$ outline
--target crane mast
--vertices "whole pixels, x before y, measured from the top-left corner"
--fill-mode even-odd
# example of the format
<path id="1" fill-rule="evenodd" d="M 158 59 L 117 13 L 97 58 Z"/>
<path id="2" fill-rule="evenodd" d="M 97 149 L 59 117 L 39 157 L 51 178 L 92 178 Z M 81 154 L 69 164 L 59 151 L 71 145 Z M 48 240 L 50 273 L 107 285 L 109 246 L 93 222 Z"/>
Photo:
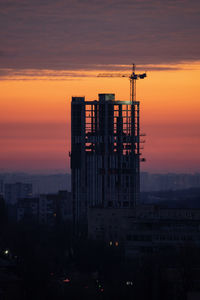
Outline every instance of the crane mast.
<path id="1" fill-rule="evenodd" d="M 130 99 L 132 102 L 136 101 L 136 80 L 139 79 L 143 79 L 147 76 L 146 73 L 138 74 L 135 73 L 135 72 L 136 67 L 134 63 L 132 67 L 132 72 L 130 76 L 129 75 L 130 81 Z"/>

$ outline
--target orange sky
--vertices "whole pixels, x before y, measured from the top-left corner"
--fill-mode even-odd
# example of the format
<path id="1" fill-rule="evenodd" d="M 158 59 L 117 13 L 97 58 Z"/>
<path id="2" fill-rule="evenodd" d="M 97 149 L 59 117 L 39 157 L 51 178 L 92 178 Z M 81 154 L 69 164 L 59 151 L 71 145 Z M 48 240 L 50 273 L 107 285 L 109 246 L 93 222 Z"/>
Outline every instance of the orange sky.
<path id="1" fill-rule="evenodd" d="M 76 96 L 83 95 L 89 100 L 97 99 L 98 93 L 116 93 L 116 99 L 125 100 L 129 97 L 129 80 L 125 78 L 99 78 L 94 76 L 103 71 L 73 71 L 74 76 L 65 76 L 61 70 L 52 75 L 50 71 L 41 71 L 39 75 L 32 70 L 31 75 L 25 72 L 24 75 L 9 75 L 0 81 L 0 141 L 1 145 L 0 158 L 0 169 L 6 171 L 14 170 L 29 171 L 53 171 L 58 170 L 69 171 L 69 164 L 68 153 L 70 149 L 70 103 L 72 95 Z M 191 64 L 171 65 L 172 70 L 166 70 L 167 66 L 157 66 L 153 71 L 151 66 L 147 66 L 147 78 L 137 82 L 137 100 L 141 101 L 141 120 L 142 132 L 146 132 L 144 156 L 147 160 L 142 166 L 142 171 L 161 172 L 200 172 L 200 160 L 199 156 L 200 144 L 200 120 L 199 116 L 200 108 L 200 90 L 199 86 L 200 70 L 200 62 Z M 162 69 L 157 71 L 157 67 Z M 78 77 L 81 73 L 83 76 Z"/>

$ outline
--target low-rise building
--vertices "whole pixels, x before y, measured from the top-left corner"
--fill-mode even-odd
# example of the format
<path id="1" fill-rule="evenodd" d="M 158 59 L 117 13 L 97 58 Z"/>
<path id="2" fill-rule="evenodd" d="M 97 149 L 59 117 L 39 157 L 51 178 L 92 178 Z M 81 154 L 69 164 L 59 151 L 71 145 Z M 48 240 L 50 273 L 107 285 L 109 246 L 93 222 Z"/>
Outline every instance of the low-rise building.
<path id="1" fill-rule="evenodd" d="M 56 194 L 42 194 L 35 198 L 22 198 L 24 199 L 19 198 L 17 204 L 17 220 L 18 222 L 26 220 L 37 222 L 40 224 L 45 224 L 49 226 L 53 226 L 57 223 L 72 219 L 72 210 L 71 197 L 71 193 L 67 191 L 60 191 Z"/>
<path id="2" fill-rule="evenodd" d="M 139 206 L 137 209 L 131 209 L 92 208 L 89 209 L 89 219 L 88 234 L 91 239 L 104 241 L 111 246 L 123 246 L 125 251 L 126 256 L 132 256 L 139 253 L 149 253 L 172 247 L 183 247 L 186 245 L 194 245 L 200 247 L 200 210 L 194 209 L 170 209 L 160 208 L 154 205 Z"/>
<path id="3" fill-rule="evenodd" d="M 20 222 L 25 220 L 33 222 L 38 222 L 39 201 L 39 198 L 26 198 L 22 199 L 18 199 L 17 208 L 17 222 Z"/>

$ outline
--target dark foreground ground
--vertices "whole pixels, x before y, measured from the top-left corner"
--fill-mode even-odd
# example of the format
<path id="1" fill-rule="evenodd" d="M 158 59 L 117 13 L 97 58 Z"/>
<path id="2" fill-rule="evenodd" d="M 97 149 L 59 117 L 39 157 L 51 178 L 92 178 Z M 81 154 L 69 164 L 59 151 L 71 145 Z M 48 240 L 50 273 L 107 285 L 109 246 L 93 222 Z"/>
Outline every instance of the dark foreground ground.
<path id="1" fill-rule="evenodd" d="M 114 248 L 101 244 L 82 239 L 73 239 L 71 233 L 70 224 L 62 224 L 51 230 L 43 227 L 38 227 L 28 224 L 23 224 L 17 225 L 7 224 L 1 232 L 0 279 L 0 299 L 6 300 L 15 299 L 29 300 L 34 299 L 71 299 L 136 299 L 140 300 L 145 299 L 151 300 L 194 299 L 189 296 L 200 291 L 200 257 L 199 250 L 194 245 L 186 246 L 181 249 L 177 248 L 169 251 L 156 252 L 145 256 L 141 254 L 134 258 L 130 259 L 125 258 L 122 247 Z"/>

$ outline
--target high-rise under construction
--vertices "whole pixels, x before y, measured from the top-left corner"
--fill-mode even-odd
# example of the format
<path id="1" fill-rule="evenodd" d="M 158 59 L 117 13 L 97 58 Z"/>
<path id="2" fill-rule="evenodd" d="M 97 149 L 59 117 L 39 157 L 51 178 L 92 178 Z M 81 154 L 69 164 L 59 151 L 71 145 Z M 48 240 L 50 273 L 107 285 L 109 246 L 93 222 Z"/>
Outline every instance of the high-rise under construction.
<path id="1" fill-rule="evenodd" d="M 73 208 L 74 220 L 76 225 L 80 225 L 87 224 L 87 213 L 89 207 L 116 208 L 133 208 L 139 203 L 140 179 L 140 140 L 139 101 L 134 100 L 134 90 L 130 101 L 120 101 L 116 99 L 114 94 L 99 94 L 99 100 L 86 101 L 84 97 L 72 97 L 71 108 L 71 160 L 72 182 Z M 130 78 L 133 90 L 135 78 Z"/>

